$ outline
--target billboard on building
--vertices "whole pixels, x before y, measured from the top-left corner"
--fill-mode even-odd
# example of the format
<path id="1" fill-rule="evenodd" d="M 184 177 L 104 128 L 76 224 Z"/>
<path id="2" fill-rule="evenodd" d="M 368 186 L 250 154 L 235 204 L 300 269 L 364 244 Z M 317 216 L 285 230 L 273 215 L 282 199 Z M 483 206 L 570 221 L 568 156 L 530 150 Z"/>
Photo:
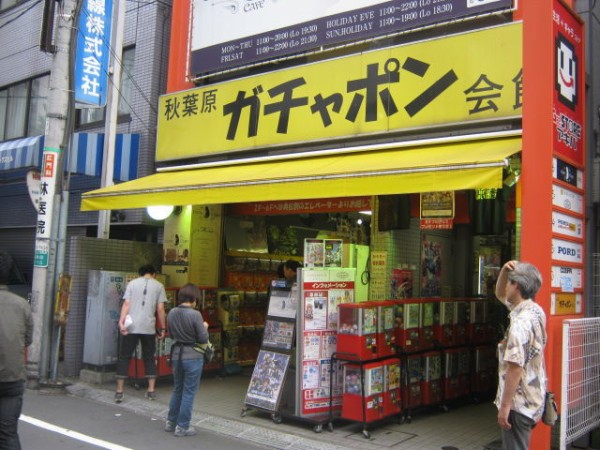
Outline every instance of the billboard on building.
<path id="1" fill-rule="evenodd" d="M 522 24 L 516 23 L 400 46 L 388 48 L 225 82 L 165 95 L 160 98 L 156 161 L 171 161 L 219 153 L 229 153 L 287 144 L 326 141 L 352 136 L 384 134 L 390 132 L 444 124 L 497 120 L 520 116 L 522 112 Z"/>
<path id="2" fill-rule="evenodd" d="M 193 0 L 190 50 L 191 54 L 190 71 L 192 76 L 204 73 L 214 72 L 311 51 L 325 47 L 358 42 L 367 39 L 432 25 L 460 18 L 512 8 L 512 0 L 272 0 Z"/>

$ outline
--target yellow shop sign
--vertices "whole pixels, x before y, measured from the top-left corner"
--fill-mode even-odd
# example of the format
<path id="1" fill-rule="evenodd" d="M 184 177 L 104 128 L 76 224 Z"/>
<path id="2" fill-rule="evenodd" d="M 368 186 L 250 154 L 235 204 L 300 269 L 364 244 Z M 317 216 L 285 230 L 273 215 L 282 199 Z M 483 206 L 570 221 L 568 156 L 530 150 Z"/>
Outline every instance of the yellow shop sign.
<path id="1" fill-rule="evenodd" d="M 380 134 L 443 124 L 483 121 L 522 116 L 522 27 L 520 22 L 416 43 L 393 47 L 267 73 L 162 96 L 159 105 L 157 161 L 171 161 L 207 155 L 298 143 L 318 142 L 363 135 L 376 136 Z"/>

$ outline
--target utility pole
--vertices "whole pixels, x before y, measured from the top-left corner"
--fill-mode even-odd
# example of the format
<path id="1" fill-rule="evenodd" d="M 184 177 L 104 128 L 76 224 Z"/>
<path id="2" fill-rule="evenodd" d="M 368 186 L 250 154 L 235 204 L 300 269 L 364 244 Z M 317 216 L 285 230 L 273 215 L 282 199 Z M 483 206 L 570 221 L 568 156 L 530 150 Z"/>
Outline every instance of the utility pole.
<path id="1" fill-rule="evenodd" d="M 67 128 L 69 116 L 71 96 L 70 89 L 70 63 L 72 32 L 76 20 L 77 0 L 63 0 L 60 4 L 61 10 L 56 17 L 57 23 L 55 42 L 55 52 L 53 56 L 50 79 L 45 136 L 42 163 L 40 197 L 36 227 L 35 250 L 32 286 L 31 306 L 34 320 L 33 341 L 28 351 L 27 372 L 30 387 L 38 388 L 39 384 L 47 381 L 49 373 L 49 355 L 53 297 L 56 266 L 57 231 L 58 226 L 55 220 L 60 213 L 61 185 Z"/>
<path id="2" fill-rule="evenodd" d="M 101 178 L 101 187 L 113 186 L 115 143 L 120 92 L 123 38 L 125 17 L 125 2 L 115 0 L 113 8 L 113 34 L 111 38 L 112 61 L 109 79 L 111 87 L 108 91 L 106 111 L 106 117 L 103 153 L 103 162 Z M 109 239 L 110 225 L 111 210 L 99 210 L 97 238 Z"/>

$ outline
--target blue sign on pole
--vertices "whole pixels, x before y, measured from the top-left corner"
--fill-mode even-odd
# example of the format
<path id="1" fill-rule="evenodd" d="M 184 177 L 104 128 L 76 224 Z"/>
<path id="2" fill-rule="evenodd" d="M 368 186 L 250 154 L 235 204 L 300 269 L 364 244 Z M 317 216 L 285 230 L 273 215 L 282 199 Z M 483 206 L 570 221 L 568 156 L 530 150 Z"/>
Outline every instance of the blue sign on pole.
<path id="1" fill-rule="evenodd" d="M 108 87 L 108 70 L 110 58 L 110 52 L 113 0 L 84 0 L 82 6 L 79 18 L 78 27 L 74 82 L 75 88 L 75 101 L 80 104 L 101 107 L 106 106 Z"/>

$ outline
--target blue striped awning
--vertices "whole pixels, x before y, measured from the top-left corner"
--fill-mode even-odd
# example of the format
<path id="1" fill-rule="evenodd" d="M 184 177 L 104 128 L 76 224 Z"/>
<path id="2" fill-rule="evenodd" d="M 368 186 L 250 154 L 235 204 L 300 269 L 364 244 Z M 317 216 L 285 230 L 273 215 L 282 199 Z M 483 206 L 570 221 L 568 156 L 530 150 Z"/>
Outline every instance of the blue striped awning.
<path id="1" fill-rule="evenodd" d="M 73 173 L 99 177 L 102 172 L 102 166 L 104 139 L 104 134 L 98 133 L 74 133 L 71 147 L 69 153 L 69 159 L 66 165 L 66 170 Z M 32 137 L 0 143 L 0 171 L 30 167 L 40 167 L 44 141 L 44 136 Z M 115 144 L 114 181 L 128 181 L 136 178 L 139 153 L 140 134 L 117 134 Z"/>
<path id="2" fill-rule="evenodd" d="M 44 136 L 34 136 L 0 143 L 0 171 L 29 167 L 40 167 Z"/>

